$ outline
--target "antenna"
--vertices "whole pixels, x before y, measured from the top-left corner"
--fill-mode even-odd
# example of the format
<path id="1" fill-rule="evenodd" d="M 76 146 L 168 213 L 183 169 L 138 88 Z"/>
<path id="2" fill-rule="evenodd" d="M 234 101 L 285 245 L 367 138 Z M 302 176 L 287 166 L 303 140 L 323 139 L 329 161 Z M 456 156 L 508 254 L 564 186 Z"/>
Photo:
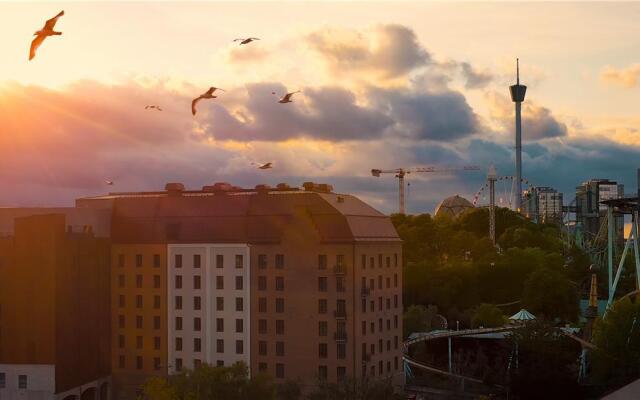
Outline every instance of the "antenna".
<path id="1" fill-rule="evenodd" d="M 517 85 L 519 85 L 519 58 L 516 59 L 517 65 Z"/>

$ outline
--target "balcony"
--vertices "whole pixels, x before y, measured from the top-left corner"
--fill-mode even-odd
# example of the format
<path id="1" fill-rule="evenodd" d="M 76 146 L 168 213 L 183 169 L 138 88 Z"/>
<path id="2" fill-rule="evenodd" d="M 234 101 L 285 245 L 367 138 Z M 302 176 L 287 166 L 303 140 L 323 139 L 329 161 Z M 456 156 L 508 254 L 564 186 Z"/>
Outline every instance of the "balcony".
<path id="1" fill-rule="evenodd" d="M 366 287 L 362 287 L 364 288 L 361 288 L 361 295 L 364 299 L 365 298 L 369 296 L 371 292 L 370 288 Z"/>
<path id="2" fill-rule="evenodd" d="M 334 313 L 334 318 L 338 320 L 345 320 L 347 316 L 346 315 L 346 310 L 335 310 Z"/>
<path id="3" fill-rule="evenodd" d="M 334 333 L 334 340 L 339 343 L 345 343 L 347 340 L 347 334 L 348 333 L 339 331 Z"/>
<path id="4" fill-rule="evenodd" d="M 341 265 L 336 265 L 333 267 L 333 271 L 335 275 L 340 276 L 344 276 L 346 273 L 346 267 L 347 266 L 339 264 Z"/>

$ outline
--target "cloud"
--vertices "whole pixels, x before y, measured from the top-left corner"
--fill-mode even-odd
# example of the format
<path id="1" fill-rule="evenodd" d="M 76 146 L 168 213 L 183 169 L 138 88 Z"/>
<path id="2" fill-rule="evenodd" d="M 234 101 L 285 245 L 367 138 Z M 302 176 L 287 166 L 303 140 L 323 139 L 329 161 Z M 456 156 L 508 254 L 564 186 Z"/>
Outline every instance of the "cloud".
<path id="1" fill-rule="evenodd" d="M 460 66 L 463 76 L 465 80 L 465 87 L 469 89 L 485 88 L 493 79 L 492 74 L 486 71 L 479 71 L 475 69 L 472 65 L 467 62 L 461 62 Z"/>
<path id="2" fill-rule="evenodd" d="M 624 88 L 635 88 L 638 84 L 640 73 L 640 64 L 636 63 L 622 69 L 618 69 L 612 66 L 606 66 L 600 74 L 600 79 L 605 83 L 623 87 Z"/>
<path id="3" fill-rule="evenodd" d="M 263 46 L 249 44 L 240 46 L 236 44 L 228 50 L 226 58 L 229 63 L 236 64 L 251 64 L 259 62 L 264 62 L 272 53 Z"/>
<path id="4" fill-rule="evenodd" d="M 380 25 L 367 32 L 363 33 L 357 31 L 326 28 L 307 35 L 306 41 L 323 59 L 332 73 L 337 76 L 354 74 L 371 73 L 382 79 L 389 79 L 403 76 L 418 67 L 423 66 L 430 62 L 431 56 L 419 43 L 413 31 L 409 28 L 399 25 Z"/>

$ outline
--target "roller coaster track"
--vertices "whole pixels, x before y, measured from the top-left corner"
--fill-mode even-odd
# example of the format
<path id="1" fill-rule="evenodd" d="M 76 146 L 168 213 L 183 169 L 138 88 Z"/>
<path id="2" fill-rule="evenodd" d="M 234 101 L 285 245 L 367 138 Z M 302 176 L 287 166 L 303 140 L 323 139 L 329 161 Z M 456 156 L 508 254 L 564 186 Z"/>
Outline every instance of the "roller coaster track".
<path id="1" fill-rule="evenodd" d="M 478 379 L 465 376 L 453 373 L 448 372 L 444 370 L 432 367 L 414 360 L 406 356 L 403 356 L 403 361 L 410 365 L 427 371 L 445 376 L 452 377 L 460 379 L 471 382 L 483 384 L 483 381 Z"/>
<path id="2" fill-rule="evenodd" d="M 460 330 L 443 331 L 431 332 L 423 334 L 408 340 L 403 343 L 406 349 L 411 345 L 416 343 L 438 339 L 462 336 L 490 333 L 510 331 L 520 327 L 517 325 L 512 326 L 491 328 L 484 328 Z"/>

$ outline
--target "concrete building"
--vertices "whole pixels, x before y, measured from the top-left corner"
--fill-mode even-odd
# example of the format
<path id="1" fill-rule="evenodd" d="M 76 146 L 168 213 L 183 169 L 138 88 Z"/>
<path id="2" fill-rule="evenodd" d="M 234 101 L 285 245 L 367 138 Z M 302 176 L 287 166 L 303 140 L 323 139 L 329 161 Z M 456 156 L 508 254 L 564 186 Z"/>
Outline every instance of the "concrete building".
<path id="1" fill-rule="evenodd" d="M 577 224 L 582 231 L 583 236 L 588 240 L 597 236 L 601 228 L 602 222 L 606 219 L 607 207 L 599 202 L 624 197 L 624 186 L 608 179 L 592 179 L 585 182 L 576 188 L 576 218 Z M 614 227 L 617 239 L 621 242 L 623 238 L 624 230 L 624 217 L 621 215 L 614 215 Z"/>
<path id="2" fill-rule="evenodd" d="M 289 379 L 299 380 L 306 385 L 314 385 L 319 378 L 334 382 L 347 376 L 394 377 L 399 383 L 403 376 L 401 357 L 402 324 L 402 248 L 400 240 L 389 218 L 352 196 L 333 193 L 329 185 L 306 183 L 303 190 L 280 183 L 275 189 L 262 184 L 253 189 L 242 189 L 226 184 L 207 185 L 200 190 L 185 190 L 181 184 L 168 184 L 165 191 L 122 193 L 76 200 L 78 209 L 110 210 L 111 218 L 112 291 L 111 314 L 112 379 L 117 400 L 133 398 L 141 383 L 150 376 L 171 374 L 184 368 L 196 368 L 200 362 L 223 366 L 244 360 L 252 374 L 267 373 L 280 382 Z"/>
<path id="3" fill-rule="evenodd" d="M 0 209 L 0 224 L 2 235 L 0 242 L 0 399 L 53 400 L 108 399 L 110 395 L 109 252 L 110 242 L 108 237 L 110 214 L 99 210 L 68 209 Z"/>
<path id="4" fill-rule="evenodd" d="M 535 187 L 525 191 L 523 197 L 523 214 L 535 222 L 544 223 L 562 223 L 563 215 L 563 194 L 550 187 Z"/>

